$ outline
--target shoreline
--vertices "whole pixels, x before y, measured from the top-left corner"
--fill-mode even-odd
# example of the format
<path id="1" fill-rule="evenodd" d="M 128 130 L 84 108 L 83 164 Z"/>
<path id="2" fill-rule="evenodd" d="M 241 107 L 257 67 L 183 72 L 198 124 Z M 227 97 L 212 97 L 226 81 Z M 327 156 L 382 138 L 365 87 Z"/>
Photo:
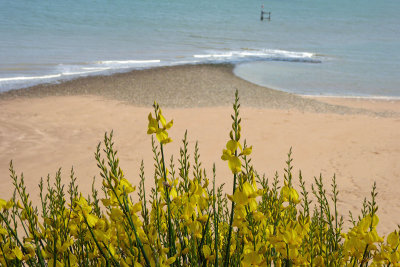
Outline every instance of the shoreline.
<path id="1" fill-rule="evenodd" d="M 315 96 L 302 96 L 257 85 L 241 78 L 233 74 L 234 64 L 194 64 L 192 65 L 184 65 L 159 67 L 105 75 L 99 75 L 82 77 L 57 83 L 42 84 L 30 87 L 7 91 L 0 93 L 0 100 L 27 97 L 65 96 L 70 95 L 94 95 L 126 102 L 139 107 L 150 107 L 155 99 L 165 107 L 180 108 L 203 107 L 213 107 L 230 106 L 235 90 L 238 89 L 241 96 L 242 105 L 259 108 L 286 109 L 295 109 L 305 112 L 309 111 L 313 112 L 347 114 L 363 114 L 386 117 L 400 115 L 392 110 L 385 111 L 373 111 L 360 108 L 340 105 L 340 101 L 335 102 L 324 101 L 328 99 L 348 99 L 350 98 Z M 366 98 L 359 98 L 368 101 L 378 101 L 378 99 Z M 384 100 L 379 99 L 379 101 L 393 101 L 400 103 L 398 99 Z"/>
<path id="2" fill-rule="evenodd" d="M 10 89 L 6 91 L 0 92 L 0 100 L 3 94 L 9 94 L 10 91 L 22 91 L 34 89 L 38 87 L 49 86 L 54 86 L 79 80 L 84 80 L 89 78 L 110 77 L 116 75 L 122 75 L 131 73 L 136 72 L 146 71 L 156 69 L 161 69 L 181 67 L 200 66 L 220 66 L 228 68 L 231 70 L 233 76 L 243 81 L 245 81 L 256 86 L 284 93 L 295 95 L 301 97 L 315 99 L 333 98 L 342 99 L 353 99 L 372 100 L 395 101 L 400 101 L 400 96 L 379 96 L 373 95 L 369 96 L 355 95 L 316 95 L 302 94 L 292 93 L 287 91 L 265 86 L 255 83 L 249 80 L 243 78 L 235 74 L 234 70 L 236 66 L 235 63 L 188 63 L 184 64 L 159 66 L 146 67 L 138 69 L 132 69 L 127 71 L 122 69 L 120 70 L 116 70 L 111 73 L 96 74 L 85 76 L 80 76 L 67 79 L 58 80 L 50 82 L 45 82 L 34 85 L 30 85 L 26 86 L 20 88 Z"/>

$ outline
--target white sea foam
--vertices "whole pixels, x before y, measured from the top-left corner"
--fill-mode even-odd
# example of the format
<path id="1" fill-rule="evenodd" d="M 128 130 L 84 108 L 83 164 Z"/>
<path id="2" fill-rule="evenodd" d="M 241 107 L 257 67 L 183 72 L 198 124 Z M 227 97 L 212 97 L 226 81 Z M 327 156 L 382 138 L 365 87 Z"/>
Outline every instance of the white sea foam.
<path id="1" fill-rule="evenodd" d="M 99 61 L 95 63 L 102 64 L 110 65 L 117 64 L 122 64 L 120 65 L 129 64 L 148 64 L 159 63 L 162 61 L 160 60 L 110 60 L 106 61 Z"/>
<path id="2" fill-rule="evenodd" d="M 81 62 L 70 64 L 55 64 L 51 67 L 45 66 L 39 66 L 38 75 L 27 75 L 23 73 L 20 75 L 15 75 L 11 77 L 0 77 L 0 92 L 12 89 L 21 88 L 36 85 L 42 83 L 54 82 L 92 75 L 106 74 L 110 74 L 121 71 L 125 71 L 131 69 L 138 69 L 161 66 L 161 60 L 103 60 L 105 61 L 89 62 Z M 42 75 L 43 69 L 51 74 Z M 38 71 L 34 68 L 28 71 Z M 164 65 L 168 65 L 168 62 L 164 62 Z"/>
<path id="3" fill-rule="evenodd" d="M 306 52 L 302 52 L 279 50 L 270 49 L 254 50 L 246 50 L 240 51 L 230 51 L 226 52 L 212 51 L 207 54 L 199 54 L 193 55 L 194 58 L 213 61 L 221 62 L 226 62 L 233 61 L 231 62 L 241 61 L 260 60 L 283 61 L 304 62 L 317 63 L 321 63 L 321 58 L 314 53 Z"/>
<path id="4" fill-rule="evenodd" d="M 0 78 L 0 82 L 9 82 L 16 81 L 33 80 L 37 80 L 50 79 L 57 78 L 61 77 L 61 74 L 54 74 L 56 75 L 52 75 L 34 76 L 28 76 L 12 77 Z"/>
<path id="5" fill-rule="evenodd" d="M 107 70 L 111 69 L 109 68 L 91 68 L 91 70 L 87 70 L 89 68 L 82 68 L 82 69 L 87 71 L 78 71 L 72 72 L 68 71 L 62 72 L 62 75 L 68 76 L 75 75 L 83 75 L 93 73 L 101 72 Z"/>
<path id="6" fill-rule="evenodd" d="M 84 67 L 81 69 L 86 70 L 101 71 L 110 69 L 110 67 Z"/>
<path id="7" fill-rule="evenodd" d="M 2 82 L 6 83 L 15 82 L 19 82 L 37 80 L 37 81 L 48 80 L 57 80 L 57 78 L 63 78 L 63 76 L 81 76 L 87 74 L 108 70 L 111 68 L 76 68 L 75 67 L 76 71 L 61 70 L 61 73 L 48 75 L 30 76 L 26 76 L 10 77 L 0 78 L 0 83 Z"/>
<path id="8" fill-rule="evenodd" d="M 380 96 L 372 95 L 360 96 L 352 95 L 348 96 L 344 95 L 317 95 L 305 94 L 301 96 L 312 98 L 333 98 L 348 99 L 352 99 L 369 100 L 373 100 L 392 101 L 400 101 L 400 96 Z"/>

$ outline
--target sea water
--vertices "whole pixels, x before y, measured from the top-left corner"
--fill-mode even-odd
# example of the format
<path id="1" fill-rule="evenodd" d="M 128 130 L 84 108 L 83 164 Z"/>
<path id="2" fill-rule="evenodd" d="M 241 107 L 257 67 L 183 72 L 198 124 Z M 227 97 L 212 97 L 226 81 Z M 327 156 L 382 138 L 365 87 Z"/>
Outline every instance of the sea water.
<path id="1" fill-rule="evenodd" d="M 20 0 L 0 0 L 0 92 L 42 83 L 57 82 L 87 75 L 105 75 L 135 69 L 187 64 L 216 63 L 235 63 L 235 74 L 254 83 L 298 94 L 315 95 L 385 97 L 400 97 L 400 15 L 400 0 L 369 1 L 361 0 L 271 0 L 267 1 L 237 0 L 206 0 L 198 1 L 176 0 Z M 265 12 L 271 12 L 271 20 L 260 20 L 262 4 Z"/>

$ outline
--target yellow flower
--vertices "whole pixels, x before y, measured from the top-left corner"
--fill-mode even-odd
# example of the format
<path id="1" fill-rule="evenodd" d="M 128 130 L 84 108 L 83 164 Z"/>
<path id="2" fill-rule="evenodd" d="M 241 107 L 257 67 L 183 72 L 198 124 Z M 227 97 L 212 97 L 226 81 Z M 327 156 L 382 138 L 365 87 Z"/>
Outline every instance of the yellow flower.
<path id="1" fill-rule="evenodd" d="M 7 233 L 8 233 L 6 229 L 4 229 L 0 224 L 0 235 L 7 235 Z"/>
<path id="2" fill-rule="evenodd" d="M 176 190 L 175 187 L 172 187 L 169 193 L 169 196 L 171 200 L 175 199 L 178 195 Z"/>
<path id="3" fill-rule="evenodd" d="M 87 200 L 82 196 L 81 195 L 78 201 L 76 201 L 76 208 L 84 213 L 85 215 L 91 212 L 92 208 L 88 205 Z"/>
<path id="4" fill-rule="evenodd" d="M 29 243 L 24 243 L 24 246 L 25 254 L 26 252 L 29 257 L 34 257 L 35 253 L 35 249 L 33 245 Z"/>
<path id="5" fill-rule="evenodd" d="M 189 221 L 191 218 L 195 213 L 195 203 L 186 202 L 183 208 L 183 212 L 181 216 L 181 218 L 185 220 L 185 221 Z"/>
<path id="6" fill-rule="evenodd" d="M 248 147 L 243 150 L 241 145 L 240 142 L 233 140 L 229 140 L 226 145 L 226 149 L 223 149 L 223 153 L 222 154 L 221 159 L 225 161 L 228 161 L 228 165 L 231 170 L 233 174 L 239 173 L 241 170 L 241 162 L 238 156 L 234 154 L 236 153 L 238 148 L 240 148 L 241 154 L 240 152 L 239 156 L 246 156 L 251 154 L 252 150 L 252 146 Z"/>
<path id="7" fill-rule="evenodd" d="M 86 215 L 87 222 L 90 227 L 94 227 L 96 224 L 98 220 L 98 219 L 95 215 L 91 214 L 87 214 L 87 217 Z"/>
<path id="8" fill-rule="evenodd" d="M 285 184 L 282 188 L 281 191 L 281 196 L 283 201 L 286 202 L 291 202 L 295 204 L 297 204 L 300 202 L 298 193 L 297 192 L 293 187 L 289 187 L 289 186 Z"/>
<path id="9" fill-rule="evenodd" d="M 6 201 L 2 199 L 0 199 L 0 211 L 5 210 L 6 210 L 10 209 L 13 205 L 14 204 L 12 200 Z"/>
<path id="10" fill-rule="evenodd" d="M 147 134 L 152 134 L 157 132 L 158 126 L 158 122 L 157 120 L 153 118 L 151 113 L 149 113 L 148 118 L 149 124 L 148 122 L 148 127 Z"/>
<path id="11" fill-rule="evenodd" d="M 189 226 L 191 231 L 194 235 L 195 237 L 200 238 L 202 237 L 202 226 L 200 222 L 198 221 L 193 221 Z"/>
<path id="12" fill-rule="evenodd" d="M 251 251 L 245 254 L 244 254 L 241 264 L 242 262 L 243 266 L 250 266 L 254 265 L 256 266 L 262 263 L 262 258 L 258 253 L 254 251 Z"/>
<path id="13" fill-rule="evenodd" d="M 119 221 L 123 220 L 124 216 L 123 212 L 118 208 L 112 208 L 111 210 L 111 214 L 109 215 L 111 219 L 118 222 Z"/>
<path id="14" fill-rule="evenodd" d="M 16 257 L 17 258 L 20 260 L 22 260 L 23 255 L 22 252 L 18 246 L 16 246 L 13 250 L 14 254 Z"/>
<path id="15" fill-rule="evenodd" d="M 237 189 L 234 194 L 233 196 L 233 200 L 236 204 L 241 205 L 247 205 L 248 201 L 248 196 L 242 191 L 238 189 Z"/>
<path id="16" fill-rule="evenodd" d="M 127 194 L 135 191 L 135 187 L 132 187 L 132 186 L 128 180 L 124 178 L 122 179 L 121 179 L 119 183 L 119 187 L 122 189 L 124 189 L 124 192 L 127 193 Z"/>
<path id="17" fill-rule="evenodd" d="M 167 123 L 166 120 L 162 114 L 161 108 L 160 110 L 159 108 L 158 116 L 157 118 L 153 118 L 151 113 L 149 113 L 148 118 L 149 124 L 148 122 L 148 127 L 147 134 L 151 134 L 155 133 L 158 141 L 162 144 L 166 144 L 167 143 L 172 142 L 172 139 L 168 137 L 168 133 L 166 130 L 170 129 L 173 125 L 173 120 Z M 159 122 L 161 123 L 162 127 L 161 129 L 159 126 Z"/>
<path id="18" fill-rule="evenodd" d="M 255 200 L 258 194 L 250 183 L 246 181 L 242 186 L 242 188 L 236 190 L 233 196 L 227 196 L 233 201 L 240 206 L 241 205 L 249 205 L 250 211 L 251 211 L 255 210 L 257 206 L 257 202 Z"/>
<path id="19" fill-rule="evenodd" d="M 170 265 L 176 261 L 176 257 L 173 256 L 173 257 L 168 258 L 166 262 L 165 263 L 166 265 Z"/>
<path id="20" fill-rule="evenodd" d="M 253 214 L 253 218 L 254 218 L 256 222 L 260 222 L 261 221 L 265 218 L 264 214 L 258 211 L 255 211 Z"/>
<path id="21" fill-rule="evenodd" d="M 397 231 L 393 231 L 395 232 L 390 233 L 387 238 L 387 242 L 389 246 L 393 249 L 394 249 L 399 246 L 400 241 L 399 238 L 399 233 L 398 235 Z"/>
<path id="22" fill-rule="evenodd" d="M 244 149 L 243 150 L 240 154 L 240 155 L 247 156 L 251 154 L 252 152 L 252 146 L 248 147 Z"/>
<path id="23" fill-rule="evenodd" d="M 207 245 L 203 245 L 202 250 L 203 254 L 206 259 L 208 259 L 211 254 L 211 250 L 209 246 Z"/>
<path id="24" fill-rule="evenodd" d="M 233 174 L 239 173 L 241 170 L 241 163 L 240 159 L 236 156 L 234 155 L 234 151 L 232 154 L 232 151 L 228 149 L 229 150 L 224 149 L 222 154 L 221 159 L 225 161 L 227 160 L 228 161 L 228 165 L 231 170 Z M 228 147 L 228 144 L 227 145 Z"/>

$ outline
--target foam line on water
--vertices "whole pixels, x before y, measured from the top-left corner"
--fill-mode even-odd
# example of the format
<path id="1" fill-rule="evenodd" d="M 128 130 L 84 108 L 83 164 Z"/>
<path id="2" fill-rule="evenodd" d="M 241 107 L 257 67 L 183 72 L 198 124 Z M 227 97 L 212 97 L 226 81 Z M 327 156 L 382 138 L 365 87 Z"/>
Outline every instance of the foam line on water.
<path id="1" fill-rule="evenodd" d="M 109 60 L 105 61 L 99 61 L 95 63 L 102 64 L 110 65 L 117 64 L 148 64 L 159 63 L 162 61 L 160 60 Z"/>
<path id="2" fill-rule="evenodd" d="M 0 78 L 0 82 L 18 81 L 27 80 L 34 80 L 47 79 L 58 78 L 62 76 L 62 74 L 55 74 L 53 75 L 34 76 L 26 76 L 14 77 Z"/>
<path id="3" fill-rule="evenodd" d="M 368 96 L 355 96 L 337 95 L 313 95 L 307 94 L 301 96 L 312 98 L 330 98 L 347 99 L 351 99 L 370 100 L 374 100 L 393 101 L 400 101 L 400 96 L 376 96 L 372 95 Z"/>
<path id="4" fill-rule="evenodd" d="M 192 56 L 197 59 L 216 61 L 219 62 L 230 62 L 257 60 L 287 61 L 297 62 L 301 62 L 320 63 L 322 58 L 313 53 L 307 52 L 288 51 L 284 50 L 269 49 L 255 50 L 243 49 L 245 50 L 230 51 L 226 52 L 214 51 L 210 51 L 209 53 L 201 54 L 196 54 Z"/>

